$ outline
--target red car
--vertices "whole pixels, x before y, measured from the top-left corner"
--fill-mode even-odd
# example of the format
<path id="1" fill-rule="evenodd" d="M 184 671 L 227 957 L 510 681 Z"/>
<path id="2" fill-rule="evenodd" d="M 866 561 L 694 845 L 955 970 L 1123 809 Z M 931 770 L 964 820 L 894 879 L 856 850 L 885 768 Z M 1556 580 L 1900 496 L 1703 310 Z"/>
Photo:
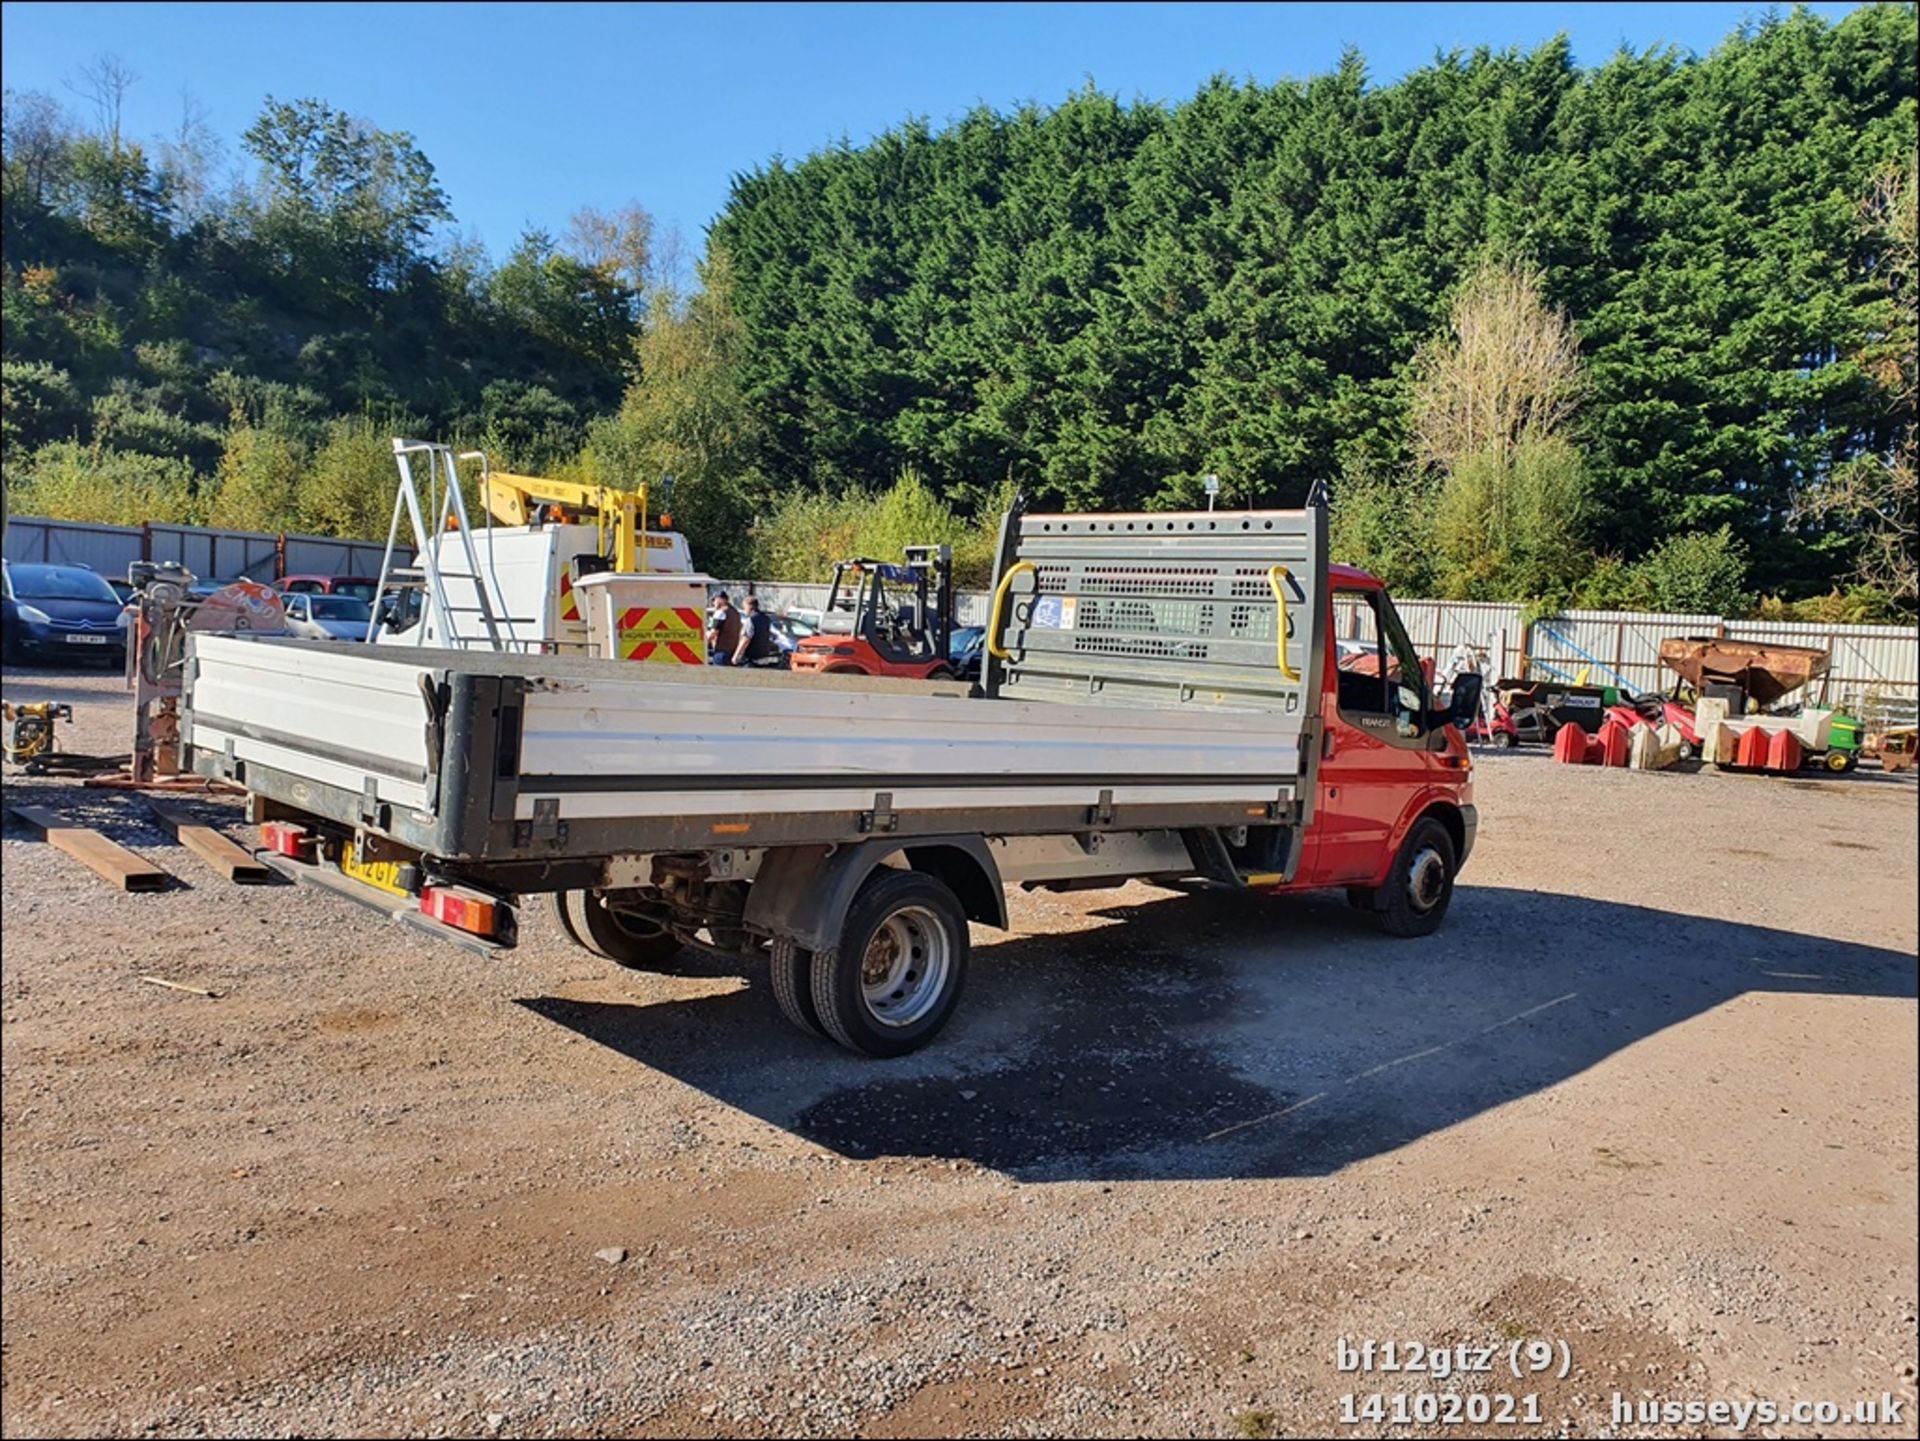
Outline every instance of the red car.
<path id="1" fill-rule="evenodd" d="M 286 576 L 274 582 L 274 589 L 285 594 L 319 594 L 348 596 L 372 605 L 377 597 L 379 586 L 377 578 L 354 576 L 328 576 L 307 574 Z"/>

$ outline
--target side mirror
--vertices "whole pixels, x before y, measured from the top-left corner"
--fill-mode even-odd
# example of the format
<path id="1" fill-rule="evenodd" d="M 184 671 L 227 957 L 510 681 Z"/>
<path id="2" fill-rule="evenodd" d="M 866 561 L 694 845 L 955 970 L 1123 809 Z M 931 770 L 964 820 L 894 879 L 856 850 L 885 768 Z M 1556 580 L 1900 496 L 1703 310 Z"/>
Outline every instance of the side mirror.
<path id="1" fill-rule="evenodd" d="M 1465 730 L 1473 724 L 1478 714 L 1484 686 L 1484 677 L 1477 673 L 1462 673 L 1454 680 L 1447 718 L 1448 722 Z"/>

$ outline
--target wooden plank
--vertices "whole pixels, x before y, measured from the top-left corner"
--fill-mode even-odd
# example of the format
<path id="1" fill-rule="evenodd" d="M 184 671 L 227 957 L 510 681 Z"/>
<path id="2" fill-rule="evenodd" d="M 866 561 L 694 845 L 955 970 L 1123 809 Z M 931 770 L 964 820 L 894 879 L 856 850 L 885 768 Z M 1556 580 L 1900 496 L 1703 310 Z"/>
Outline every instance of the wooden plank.
<path id="1" fill-rule="evenodd" d="M 218 991 L 201 988 L 165 979 L 157 976 L 144 975 L 138 978 L 143 983 L 201 996 L 205 998 L 218 999 L 224 994 Z"/>
<path id="2" fill-rule="evenodd" d="M 95 830 L 73 825 L 45 807 L 17 806 L 9 807 L 14 815 L 41 831 L 47 842 L 79 861 L 104 879 L 127 892 L 161 890 L 171 878 L 169 873 L 153 865 L 137 854 L 111 841 Z"/>
<path id="3" fill-rule="evenodd" d="M 181 844 L 229 881 L 246 884 L 262 884 L 272 879 L 272 872 L 251 853 L 214 828 L 201 823 L 192 817 L 149 800 L 149 806 L 159 820 Z"/>

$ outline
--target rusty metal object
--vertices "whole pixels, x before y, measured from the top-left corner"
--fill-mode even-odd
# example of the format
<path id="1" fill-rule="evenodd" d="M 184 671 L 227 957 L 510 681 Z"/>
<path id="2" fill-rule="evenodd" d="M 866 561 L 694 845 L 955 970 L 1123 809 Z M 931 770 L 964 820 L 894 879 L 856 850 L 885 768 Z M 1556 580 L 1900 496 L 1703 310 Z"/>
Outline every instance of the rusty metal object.
<path id="1" fill-rule="evenodd" d="M 1699 691 L 1705 684 L 1718 683 L 1738 686 L 1756 705 L 1767 706 L 1825 674 L 1829 663 L 1829 653 L 1822 649 L 1709 637 L 1664 638 L 1659 647 L 1659 660 Z"/>

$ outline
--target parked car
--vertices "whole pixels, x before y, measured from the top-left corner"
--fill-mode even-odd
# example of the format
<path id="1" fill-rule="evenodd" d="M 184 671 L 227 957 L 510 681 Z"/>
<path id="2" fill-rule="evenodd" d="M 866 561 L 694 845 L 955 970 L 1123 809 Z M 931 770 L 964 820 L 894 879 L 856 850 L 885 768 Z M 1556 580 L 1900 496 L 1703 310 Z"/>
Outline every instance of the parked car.
<path id="1" fill-rule="evenodd" d="M 977 683 L 981 680 L 984 652 L 985 627 L 956 627 L 950 639 L 949 656 L 955 679 Z"/>
<path id="2" fill-rule="evenodd" d="M 423 609 L 423 592 L 417 588 L 390 588 L 379 597 L 377 612 L 382 626 L 395 634 L 404 633 L 418 623 Z"/>
<path id="3" fill-rule="evenodd" d="M 328 576 L 303 574 L 286 576 L 274 582 L 274 588 L 285 594 L 345 595 L 372 605 L 379 592 L 378 578 L 353 576 Z"/>
<path id="4" fill-rule="evenodd" d="M 819 632 L 818 622 L 792 613 L 772 615 L 772 633 L 774 642 L 782 652 L 790 654 L 796 647 L 799 641 Z"/>
<path id="5" fill-rule="evenodd" d="M 113 577 L 103 577 L 109 586 L 120 599 L 123 605 L 132 603 L 136 594 L 136 590 L 132 583 L 125 579 Z"/>
<path id="6" fill-rule="evenodd" d="M 296 593 L 283 596 L 286 629 L 292 634 L 305 639 L 351 641 L 365 641 L 372 612 L 368 602 L 349 595 Z"/>
<path id="7" fill-rule="evenodd" d="M 194 581 L 188 588 L 188 594 L 192 599 L 202 600 L 220 590 L 238 583 L 239 578 L 202 578 Z"/>
<path id="8" fill-rule="evenodd" d="M 122 600 L 102 576 L 82 566 L 6 563 L 0 570 L 0 639 L 9 658 L 100 657 L 115 666 L 124 666 L 126 651 L 126 618 Z"/>

